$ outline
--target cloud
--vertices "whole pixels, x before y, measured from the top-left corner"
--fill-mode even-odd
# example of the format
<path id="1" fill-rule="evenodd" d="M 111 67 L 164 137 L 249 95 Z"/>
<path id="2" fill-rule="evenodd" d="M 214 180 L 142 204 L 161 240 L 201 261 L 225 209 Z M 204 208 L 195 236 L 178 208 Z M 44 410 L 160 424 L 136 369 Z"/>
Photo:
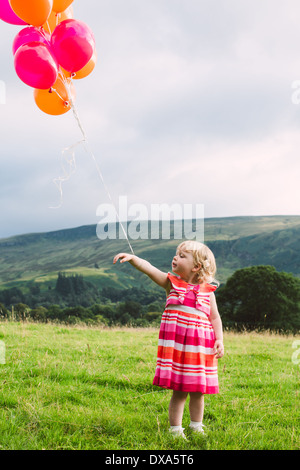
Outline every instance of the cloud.
<path id="1" fill-rule="evenodd" d="M 93 73 L 87 79 L 74 81 L 77 92 L 76 106 L 91 149 L 102 172 L 107 186 L 116 201 L 119 195 L 127 195 L 129 203 L 204 203 L 206 217 L 241 215 L 299 213 L 299 193 L 297 179 L 299 164 L 300 107 L 292 103 L 292 82 L 300 78 L 299 54 L 300 32 L 297 19 L 299 7 L 296 0 L 279 1 L 237 0 L 151 0 L 113 0 L 102 2 L 89 0 L 74 3 L 75 17 L 91 25 L 96 38 L 98 62 Z M 6 105 L 0 105 L 1 143 L 0 209 L 2 222 L 0 236 L 29 231 L 47 230 L 96 222 L 97 205 L 109 199 L 92 157 L 81 148 L 76 148 L 76 171 L 63 186 L 63 206 L 55 211 L 48 209 L 60 199 L 52 179 L 61 175 L 61 151 L 83 138 L 73 113 L 57 117 L 48 116 L 37 109 L 33 101 L 32 90 L 20 81 L 14 72 L 11 45 L 14 36 L 20 28 L 1 22 L 0 29 L 1 78 L 6 84 Z"/>

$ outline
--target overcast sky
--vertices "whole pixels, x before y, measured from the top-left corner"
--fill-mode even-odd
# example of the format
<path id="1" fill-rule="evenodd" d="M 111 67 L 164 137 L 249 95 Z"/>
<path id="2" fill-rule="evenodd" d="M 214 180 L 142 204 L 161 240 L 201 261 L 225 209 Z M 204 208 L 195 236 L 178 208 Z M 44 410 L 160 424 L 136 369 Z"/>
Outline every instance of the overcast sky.
<path id="1" fill-rule="evenodd" d="M 150 204 L 203 204 L 205 217 L 221 217 L 247 215 L 299 214 L 300 186 L 299 181 L 300 151 L 300 94 L 294 86 L 300 85 L 300 6 L 298 0 L 158 0 L 73 0 L 74 18 L 86 22 L 95 34 L 98 62 L 92 74 L 84 79 L 75 81 L 77 110 L 91 148 L 108 188 L 117 206 L 119 196 L 127 196 L 129 206 L 136 203 L 145 205 L 150 212 Z M 0 237 L 31 232 L 40 232 L 97 223 L 101 220 L 96 214 L 98 205 L 110 202 L 91 155 L 80 146 L 76 147 L 76 170 L 63 185 L 62 205 L 59 192 L 52 180 L 64 174 L 61 165 L 62 150 L 78 142 L 83 137 L 72 111 L 62 116 L 48 116 L 36 107 L 33 97 L 33 89 L 24 84 L 15 73 L 11 48 L 14 37 L 22 27 L 0 22 L 0 36 L 1 82 L 6 88 L 5 104 L 0 104 L 1 136 L 0 165 Z"/>

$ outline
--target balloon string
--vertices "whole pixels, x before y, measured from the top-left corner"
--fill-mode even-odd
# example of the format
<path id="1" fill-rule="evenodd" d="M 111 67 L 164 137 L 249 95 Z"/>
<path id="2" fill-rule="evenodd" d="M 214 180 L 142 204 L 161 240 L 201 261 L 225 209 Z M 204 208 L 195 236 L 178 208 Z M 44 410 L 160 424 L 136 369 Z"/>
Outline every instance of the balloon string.
<path id="1" fill-rule="evenodd" d="M 52 33 L 49 22 L 48 23 L 48 19 L 46 22 L 47 28 L 48 26 L 49 34 L 50 34 Z M 44 31 L 43 27 L 40 27 L 40 31 L 43 35 L 45 39 L 47 39 L 45 34 Z"/>
<path id="2" fill-rule="evenodd" d="M 102 182 L 106 192 L 113 206 L 116 213 L 117 219 L 124 235 L 128 243 L 130 249 L 133 255 L 134 255 L 134 251 L 130 243 L 126 232 L 123 224 L 120 219 L 119 214 L 114 203 L 109 190 L 108 189 L 103 176 L 96 159 L 94 153 L 89 149 L 88 144 L 86 140 L 82 141 L 84 147 L 86 151 L 92 158 L 95 164 L 97 171 L 98 174 Z"/>
<path id="3" fill-rule="evenodd" d="M 51 87 L 49 91 L 50 92 L 55 92 L 60 99 L 64 102 L 66 101 L 63 99 L 63 98 L 58 92 L 55 88 Z"/>
<path id="4" fill-rule="evenodd" d="M 66 161 L 68 162 L 71 168 L 71 172 L 67 173 L 64 167 L 63 168 L 66 176 L 57 178 L 54 181 L 60 192 L 61 198 L 61 204 L 62 202 L 62 186 L 63 182 L 69 179 L 71 175 L 74 171 L 75 163 L 75 150 L 74 150 L 76 146 L 82 144 L 87 154 L 89 154 L 94 162 L 98 175 L 103 185 L 107 195 L 115 211 L 119 224 L 126 239 L 132 254 L 135 254 L 127 235 L 126 231 L 123 224 L 120 219 L 119 214 L 116 207 L 114 203 L 110 192 L 107 186 L 105 181 L 101 170 L 94 154 L 89 147 L 87 138 L 86 133 L 79 117 L 78 112 L 71 94 L 70 87 L 68 80 L 64 78 L 64 82 L 69 95 L 69 99 L 72 109 L 74 117 L 77 123 L 83 137 L 83 139 L 70 147 L 63 150 L 63 156 L 66 154 L 71 153 L 71 159 Z"/>
<path id="5" fill-rule="evenodd" d="M 81 143 L 81 141 L 69 147 L 64 149 L 62 152 L 62 168 L 65 176 L 61 176 L 53 179 L 54 184 L 56 185 L 60 193 L 60 204 L 57 206 L 50 206 L 50 209 L 57 209 L 61 207 L 62 206 L 63 198 L 62 184 L 69 179 L 76 169 L 75 152 L 75 147 Z M 69 169 L 68 172 L 64 164 L 64 159 L 68 166 Z M 66 155 L 70 154 L 71 158 L 68 159 Z"/>

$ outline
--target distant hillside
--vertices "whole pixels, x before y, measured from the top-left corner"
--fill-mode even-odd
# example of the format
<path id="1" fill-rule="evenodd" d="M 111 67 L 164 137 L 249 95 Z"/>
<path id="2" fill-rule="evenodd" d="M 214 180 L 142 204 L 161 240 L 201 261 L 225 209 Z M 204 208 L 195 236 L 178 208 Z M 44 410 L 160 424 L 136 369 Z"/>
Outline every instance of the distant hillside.
<path id="1" fill-rule="evenodd" d="M 0 289 L 15 286 L 25 286 L 29 281 L 50 286 L 56 281 L 58 272 L 77 273 L 100 287 L 107 286 L 121 288 L 131 287 L 142 278 L 140 274 L 127 265 L 112 266 L 113 255 L 121 251 L 130 251 L 126 240 L 101 240 L 97 238 L 95 224 L 71 229 L 50 232 L 21 235 L 0 240 Z M 300 276 L 300 216 L 268 216 L 264 217 L 244 217 L 214 218 L 205 220 L 205 241 L 214 251 L 218 266 L 218 278 L 222 283 L 236 270 L 242 267 L 260 264 L 270 264 L 281 270 Z M 161 269 L 170 270 L 170 263 L 176 247 L 180 240 L 162 240 L 141 239 L 131 241 L 134 250 L 137 255 L 144 257 Z"/>
<path id="2" fill-rule="evenodd" d="M 221 275 L 227 277 L 234 271 L 241 268 L 257 265 L 272 265 L 279 271 L 284 271 L 300 277 L 300 225 L 283 230 L 279 230 L 268 233 L 258 234 L 227 241 L 220 240 L 214 241 L 208 243 L 216 257 Z"/>

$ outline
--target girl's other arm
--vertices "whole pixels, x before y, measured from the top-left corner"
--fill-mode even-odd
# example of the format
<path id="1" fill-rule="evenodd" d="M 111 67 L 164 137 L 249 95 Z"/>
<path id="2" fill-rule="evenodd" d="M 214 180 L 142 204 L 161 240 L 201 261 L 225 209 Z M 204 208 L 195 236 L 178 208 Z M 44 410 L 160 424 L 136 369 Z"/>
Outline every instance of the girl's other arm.
<path id="1" fill-rule="evenodd" d="M 217 305 L 215 297 L 216 296 L 212 293 L 210 296 L 211 311 L 210 318 L 215 334 L 216 339 L 214 348 L 216 357 L 221 358 L 224 354 L 223 335 L 222 322 L 219 314 Z"/>
<path id="2" fill-rule="evenodd" d="M 164 289 L 168 290 L 170 282 L 167 277 L 167 273 L 161 271 L 152 265 L 147 261 L 134 255 L 125 253 L 120 253 L 114 257 L 113 261 L 114 265 L 120 258 L 120 263 L 128 262 L 137 269 L 142 272 L 149 276 L 152 280 Z"/>

